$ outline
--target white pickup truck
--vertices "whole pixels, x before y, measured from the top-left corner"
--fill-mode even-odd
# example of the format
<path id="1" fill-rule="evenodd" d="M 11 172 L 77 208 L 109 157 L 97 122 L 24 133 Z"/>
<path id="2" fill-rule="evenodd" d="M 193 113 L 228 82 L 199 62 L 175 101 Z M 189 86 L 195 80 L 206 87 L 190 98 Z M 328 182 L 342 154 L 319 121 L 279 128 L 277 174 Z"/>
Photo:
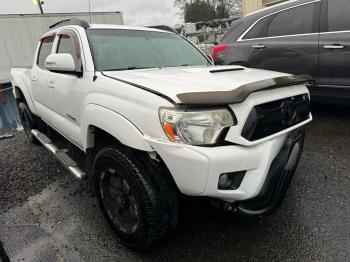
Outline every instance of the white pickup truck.
<path id="1" fill-rule="evenodd" d="M 176 227 L 178 215 L 178 198 L 180 194 L 210 198 L 218 206 L 228 211 L 250 216 L 263 216 L 275 210 L 281 204 L 302 152 L 304 137 L 302 126 L 311 121 L 309 94 L 306 84 L 312 80 L 305 76 L 297 76 L 236 66 L 213 66 L 212 61 L 187 40 L 176 33 L 150 28 L 103 25 L 91 25 L 81 20 L 72 19 L 56 25 L 40 39 L 32 69 L 14 68 L 11 72 L 13 86 L 25 132 L 32 142 L 40 142 L 49 150 L 76 176 L 90 178 L 103 214 L 124 243 L 130 248 L 147 249 Z M 84 173 L 65 151 L 58 148 L 46 132 L 48 128 L 55 130 L 80 149 L 85 152 L 89 171 Z"/>

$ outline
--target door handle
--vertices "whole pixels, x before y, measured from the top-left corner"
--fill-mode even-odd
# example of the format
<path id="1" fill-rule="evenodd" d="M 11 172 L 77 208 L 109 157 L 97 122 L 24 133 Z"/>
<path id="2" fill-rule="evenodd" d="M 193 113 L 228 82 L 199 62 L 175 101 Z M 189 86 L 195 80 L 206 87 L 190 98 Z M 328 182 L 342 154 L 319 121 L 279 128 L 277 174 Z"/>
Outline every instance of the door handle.
<path id="1" fill-rule="evenodd" d="M 48 87 L 53 89 L 54 87 L 55 89 L 55 84 L 54 80 L 49 80 L 48 85 Z"/>
<path id="2" fill-rule="evenodd" d="M 257 49 L 265 49 L 266 47 L 266 45 L 264 44 L 256 44 L 258 45 L 253 45 L 252 48 Z"/>
<path id="3" fill-rule="evenodd" d="M 33 82 L 37 81 L 37 79 L 36 75 L 32 75 L 31 79 L 32 79 Z"/>
<path id="4" fill-rule="evenodd" d="M 325 49 L 336 50 L 344 49 L 346 47 L 343 45 L 338 44 L 334 44 L 332 45 L 325 45 L 324 47 Z"/>

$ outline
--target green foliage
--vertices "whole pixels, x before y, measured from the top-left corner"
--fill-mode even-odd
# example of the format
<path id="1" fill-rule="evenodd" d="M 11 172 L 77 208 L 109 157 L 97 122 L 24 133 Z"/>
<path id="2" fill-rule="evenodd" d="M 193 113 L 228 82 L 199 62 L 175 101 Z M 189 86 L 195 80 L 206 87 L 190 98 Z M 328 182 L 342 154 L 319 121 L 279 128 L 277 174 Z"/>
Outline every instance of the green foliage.
<path id="1" fill-rule="evenodd" d="M 195 22 L 200 21 L 211 20 L 216 18 L 216 11 L 214 7 L 209 3 L 206 1 L 196 0 L 190 3 L 185 3 L 184 14 L 185 23 L 186 22 Z"/>
<path id="2" fill-rule="evenodd" d="M 180 7 L 183 13 L 184 18 L 185 22 L 190 22 L 207 21 L 215 19 L 227 18 L 233 14 L 233 7 L 236 0 L 175 0 L 175 6 Z"/>

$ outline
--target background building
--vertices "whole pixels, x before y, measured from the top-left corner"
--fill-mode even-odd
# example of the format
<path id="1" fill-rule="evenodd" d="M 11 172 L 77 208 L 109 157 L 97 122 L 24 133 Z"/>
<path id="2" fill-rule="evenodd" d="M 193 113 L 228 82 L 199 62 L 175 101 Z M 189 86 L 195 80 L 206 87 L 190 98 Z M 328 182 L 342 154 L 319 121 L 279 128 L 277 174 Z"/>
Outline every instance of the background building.
<path id="1" fill-rule="evenodd" d="M 252 12 L 269 6 L 283 2 L 288 1 L 286 0 L 243 0 L 242 7 L 243 11 L 243 15 L 246 15 Z"/>

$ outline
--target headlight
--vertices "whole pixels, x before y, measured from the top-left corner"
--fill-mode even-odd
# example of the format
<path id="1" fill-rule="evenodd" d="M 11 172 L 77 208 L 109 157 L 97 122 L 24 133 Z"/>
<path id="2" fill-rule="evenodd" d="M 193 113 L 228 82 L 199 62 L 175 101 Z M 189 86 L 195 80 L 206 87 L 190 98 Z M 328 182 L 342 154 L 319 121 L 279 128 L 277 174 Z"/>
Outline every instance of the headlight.
<path id="1" fill-rule="evenodd" d="M 205 110 L 187 110 L 165 109 L 160 109 L 159 115 L 162 126 L 169 139 L 174 142 L 183 143 L 194 145 L 211 145 L 216 143 L 222 131 L 226 128 L 235 124 L 233 117 L 229 111 L 225 109 Z"/>

